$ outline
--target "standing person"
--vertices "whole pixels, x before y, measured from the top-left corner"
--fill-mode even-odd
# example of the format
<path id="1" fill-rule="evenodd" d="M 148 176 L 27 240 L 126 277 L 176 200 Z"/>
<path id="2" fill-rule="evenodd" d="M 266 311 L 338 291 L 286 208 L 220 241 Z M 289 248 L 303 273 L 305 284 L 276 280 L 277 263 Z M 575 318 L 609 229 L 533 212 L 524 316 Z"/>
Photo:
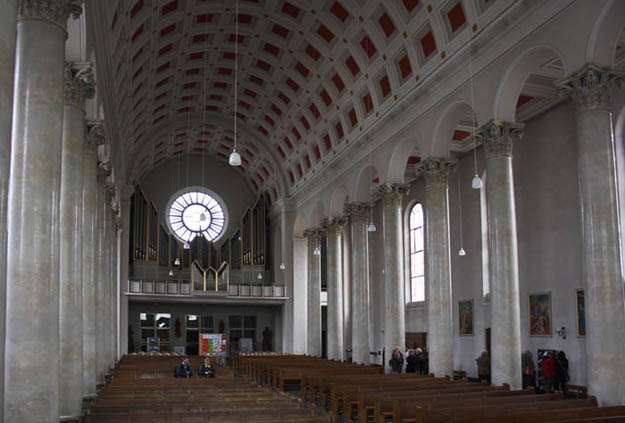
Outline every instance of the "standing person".
<path id="1" fill-rule="evenodd" d="M 566 386 L 569 379 L 569 364 L 564 351 L 560 351 L 557 356 L 555 363 L 555 371 L 556 375 L 555 380 L 555 388 L 561 390 L 564 396 L 566 397 Z"/>
<path id="2" fill-rule="evenodd" d="M 189 365 L 189 360 L 188 358 L 184 358 L 182 362 L 176 369 L 174 377 L 179 378 L 190 378 L 192 377 L 192 373 L 191 369 Z"/>
<path id="3" fill-rule="evenodd" d="M 486 381 L 487 384 L 490 384 L 490 357 L 487 351 L 485 349 L 479 357 L 475 360 L 477 364 L 478 370 L 478 376 L 481 381 Z"/>
<path id="4" fill-rule="evenodd" d="M 410 349 L 409 351 L 408 349 L 408 355 L 406 358 L 406 373 L 415 373 L 417 372 L 417 368 L 418 360 L 414 350 Z"/>
<path id="5" fill-rule="evenodd" d="M 535 367 L 532 354 L 529 350 L 525 350 L 522 355 L 522 361 L 523 377 L 522 381 L 523 385 L 523 389 L 526 389 L 528 387 L 535 387 Z"/>
<path id="6" fill-rule="evenodd" d="M 391 358 L 389 361 L 389 365 L 391 366 L 392 372 L 394 374 L 401 374 L 402 372 L 404 360 L 399 347 L 395 347 Z"/>
<path id="7" fill-rule="evenodd" d="M 424 353 L 422 349 L 421 348 L 417 348 L 415 352 L 416 358 L 416 371 L 421 375 L 425 375 L 427 374 L 426 367 L 426 361 Z"/>
<path id="8" fill-rule="evenodd" d="M 546 351 L 543 356 L 542 365 L 542 374 L 544 383 L 544 387 L 545 393 L 553 393 L 555 377 L 556 376 L 555 369 L 555 363 L 553 358 L 550 352 Z"/>
<path id="9" fill-rule="evenodd" d="M 199 377 L 202 378 L 215 378 L 216 376 L 216 372 L 214 367 L 211 363 L 210 358 L 207 357 L 204 362 L 200 367 L 199 372 Z"/>

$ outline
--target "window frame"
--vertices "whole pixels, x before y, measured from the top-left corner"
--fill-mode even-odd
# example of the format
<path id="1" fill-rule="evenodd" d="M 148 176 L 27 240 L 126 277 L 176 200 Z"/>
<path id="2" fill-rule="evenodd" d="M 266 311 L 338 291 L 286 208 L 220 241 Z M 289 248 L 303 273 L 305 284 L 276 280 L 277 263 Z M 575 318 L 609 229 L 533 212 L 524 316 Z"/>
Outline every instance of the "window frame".
<path id="1" fill-rule="evenodd" d="M 406 261 L 405 270 L 405 304 L 408 306 L 418 307 L 424 305 L 427 298 L 426 275 L 426 258 L 426 229 L 425 208 L 421 201 L 415 201 L 407 207 L 405 217 L 406 228 L 405 235 L 405 255 Z M 413 257 L 421 252 L 423 263 L 423 274 L 419 275 L 413 277 L 412 273 L 413 265 Z M 414 299 L 412 293 L 413 284 L 418 278 L 422 278 L 423 282 L 423 299 Z M 421 207 L 421 212 L 422 218 L 420 226 L 411 227 L 411 216 L 416 207 Z M 422 244 L 420 249 L 416 249 L 417 242 L 413 242 L 413 236 L 419 229 L 421 230 Z M 413 252 L 413 245 L 415 249 Z"/>

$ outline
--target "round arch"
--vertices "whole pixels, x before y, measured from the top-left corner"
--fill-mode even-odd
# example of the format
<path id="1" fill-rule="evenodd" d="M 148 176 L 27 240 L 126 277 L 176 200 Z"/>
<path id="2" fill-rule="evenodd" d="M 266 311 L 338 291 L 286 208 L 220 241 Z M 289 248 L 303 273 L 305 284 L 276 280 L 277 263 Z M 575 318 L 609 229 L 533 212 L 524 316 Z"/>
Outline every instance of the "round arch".
<path id="1" fill-rule="evenodd" d="M 589 39 L 586 51 L 587 62 L 594 63 L 603 66 L 613 66 L 617 44 L 620 37 L 625 27 L 625 3 L 621 0 L 610 0 L 604 7 L 599 17 L 596 21 Z"/>
<path id="2" fill-rule="evenodd" d="M 448 156 L 453 136 L 457 125 L 467 113 L 474 113 L 469 103 L 463 99 L 461 100 L 456 100 L 445 109 L 438 120 L 435 127 L 430 150 L 435 157 L 444 157 Z"/>
<path id="3" fill-rule="evenodd" d="M 545 44 L 534 46 L 528 49 L 518 56 L 515 60 L 511 62 L 501 79 L 498 86 L 494 104 L 493 115 L 496 119 L 511 122 L 515 122 L 517 101 L 526 82 L 529 76 L 542 65 L 555 56 L 559 58 L 563 64 L 564 72 L 563 76 L 568 74 L 569 70 L 567 64 L 558 50 L 550 45 Z"/>
<path id="4" fill-rule="evenodd" d="M 331 199 L 330 204 L 329 216 L 333 217 L 337 217 L 342 216 L 345 203 L 348 201 L 349 197 L 345 185 L 341 185 L 333 191 Z"/>
<path id="5" fill-rule="evenodd" d="M 359 172 L 352 193 L 349 197 L 354 199 L 354 201 L 359 202 L 369 202 L 371 199 L 371 189 L 373 184 L 373 180 L 379 178 L 377 170 L 374 166 L 369 164 L 362 167 Z"/>

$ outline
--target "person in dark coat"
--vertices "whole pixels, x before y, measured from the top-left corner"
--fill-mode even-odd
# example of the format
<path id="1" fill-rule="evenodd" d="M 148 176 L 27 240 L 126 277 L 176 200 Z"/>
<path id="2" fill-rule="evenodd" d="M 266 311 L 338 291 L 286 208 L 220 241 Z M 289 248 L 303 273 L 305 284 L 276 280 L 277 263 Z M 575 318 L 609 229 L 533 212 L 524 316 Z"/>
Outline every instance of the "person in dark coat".
<path id="1" fill-rule="evenodd" d="M 421 375 L 427 375 L 427 366 L 426 357 L 424 352 L 422 348 L 418 348 L 415 350 L 416 360 L 416 371 Z"/>
<path id="2" fill-rule="evenodd" d="M 414 350 L 410 349 L 409 351 L 408 349 L 408 355 L 406 358 L 406 373 L 415 373 L 417 372 L 417 368 L 418 360 Z"/>
<path id="3" fill-rule="evenodd" d="M 177 378 L 190 378 L 192 377 L 192 373 L 191 369 L 189 365 L 189 359 L 185 358 L 181 364 L 176 368 L 174 376 Z"/>
<path id="4" fill-rule="evenodd" d="M 553 393 L 556 373 L 555 372 L 555 362 L 552 356 L 549 352 L 545 352 L 543 357 L 542 364 L 542 373 L 544 384 L 544 389 L 546 394 Z"/>
<path id="5" fill-rule="evenodd" d="M 392 357 L 389 361 L 389 365 L 391 366 L 392 372 L 392 373 L 396 374 L 400 374 L 402 372 L 404 360 L 399 347 L 396 347 L 393 351 Z"/>
<path id="6" fill-rule="evenodd" d="M 485 349 L 476 360 L 478 371 L 478 376 L 480 381 L 484 381 L 488 384 L 490 384 L 490 369 L 491 365 L 490 361 L 490 357 L 487 351 Z"/>
<path id="7" fill-rule="evenodd" d="M 535 367 L 532 353 L 528 350 L 525 350 L 522 356 L 522 366 L 523 376 L 522 381 L 523 385 L 523 389 L 530 387 L 535 387 Z"/>
<path id="8" fill-rule="evenodd" d="M 556 372 L 555 381 L 555 388 L 561 390 L 564 396 L 567 394 L 566 389 L 566 385 L 569 379 L 569 364 L 564 351 L 560 351 L 557 356 L 555 363 L 555 374 Z"/>
<path id="9" fill-rule="evenodd" d="M 202 378 L 215 378 L 216 376 L 216 372 L 214 367 L 211 363 L 210 358 L 206 358 L 204 362 L 200 367 L 199 372 L 199 377 Z"/>

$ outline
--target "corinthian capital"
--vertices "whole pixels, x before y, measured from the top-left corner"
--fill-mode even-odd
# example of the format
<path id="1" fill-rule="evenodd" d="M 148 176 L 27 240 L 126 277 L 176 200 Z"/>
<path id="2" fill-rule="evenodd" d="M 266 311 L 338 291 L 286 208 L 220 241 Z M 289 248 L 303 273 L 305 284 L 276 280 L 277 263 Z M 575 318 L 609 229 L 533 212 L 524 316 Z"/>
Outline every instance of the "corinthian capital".
<path id="1" fill-rule="evenodd" d="M 416 171 L 423 174 L 426 182 L 426 187 L 433 187 L 446 188 L 448 183 L 448 178 L 453 172 L 456 166 L 456 162 L 445 158 L 429 157 L 420 163 Z"/>
<path id="2" fill-rule="evenodd" d="M 79 18 L 82 13 L 82 6 L 83 0 L 19 0 L 18 9 L 18 20 L 25 20 L 29 19 L 46 21 L 60 26 L 65 30 L 67 26 L 67 19 L 71 16 L 75 19 Z"/>
<path id="3" fill-rule="evenodd" d="M 480 139 L 484 146 L 486 159 L 501 157 L 512 157 L 512 151 L 513 141 L 522 139 L 523 134 L 524 124 L 505 122 L 492 120 L 480 128 L 476 134 L 476 138 Z"/>
<path id="4" fill-rule="evenodd" d="M 343 216 L 339 217 L 328 217 L 323 219 L 321 224 L 323 229 L 327 232 L 328 236 L 336 236 L 340 231 L 342 226 L 346 225 L 347 221 L 347 218 Z"/>
<path id="5" fill-rule="evenodd" d="M 345 204 L 344 209 L 344 215 L 347 217 L 351 217 L 352 223 L 356 223 L 357 222 L 362 223 L 366 223 L 367 219 L 368 219 L 370 207 L 368 203 L 356 202 L 352 202 L 354 203 Z"/>
<path id="6" fill-rule="evenodd" d="M 95 95 L 95 84 L 94 75 L 92 70 L 90 64 L 77 66 L 69 62 L 65 62 L 65 73 L 64 96 L 64 100 L 65 104 L 72 105 L 77 107 L 84 111 L 85 104 L 85 100 L 91 98 Z"/>
<path id="7" fill-rule="evenodd" d="M 606 69 L 603 69 L 593 64 L 587 64 L 583 69 L 564 79 L 559 80 L 555 82 L 561 96 L 566 96 L 570 95 L 576 104 L 578 112 L 610 108 L 610 88 L 623 88 L 625 72 Z"/>
<path id="8" fill-rule="evenodd" d="M 375 194 L 377 198 L 382 198 L 384 207 L 400 208 L 402 204 L 402 196 L 409 193 L 409 189 L 408 185 L 396 183 L 382 183 L 376 190 Z"/>
<path id="9" fill-rule="evenodd" d="M 104 127 L 103 122 L 99 121 L 96 121 L 87 123 L 87 136 L 85 139 L 85 151 L 91 153 L 97 153 L 97 147 L 105 142 Z"/>

